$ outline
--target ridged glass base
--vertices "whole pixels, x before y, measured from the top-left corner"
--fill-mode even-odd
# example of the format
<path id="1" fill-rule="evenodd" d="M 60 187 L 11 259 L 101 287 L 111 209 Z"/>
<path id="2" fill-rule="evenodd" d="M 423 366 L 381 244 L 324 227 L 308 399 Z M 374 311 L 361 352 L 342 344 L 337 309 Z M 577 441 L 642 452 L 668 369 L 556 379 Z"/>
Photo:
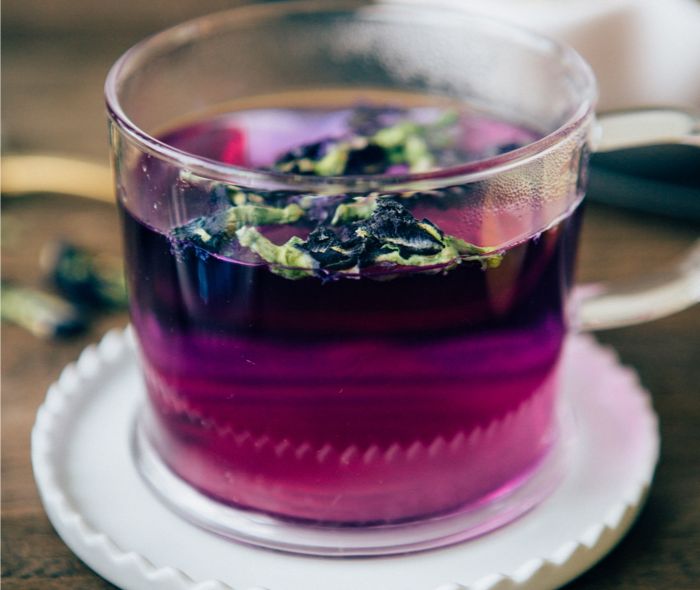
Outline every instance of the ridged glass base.
<path id="1" fill-rule="evenodd" d="M 184 518 L 201 527 L 228 538 L 258 546 L 294 553 L 329 556 L 363 556 L 399 554 L 430 549 L 452 544 L 482 535 L 512 521 L 530 510 L 546 498 L 556 487 L 563 477 L 570 439 L 569 432 L 562 432 L 558 443 L 542 461 L 515 486 L 511 482 L 505 490 L 493 493 L 484 501 L 449 513 L 417 521 L 369 526 L 337 526 L 310 524 L 278 518 L 262 513 L 233 507 L 206 496 L 180 478 L 163 462 L 146 435 L 141 420 L 136 419 L 133 440 L 135 461 L 139 471 L 154 493 L 169 507 Z"/>

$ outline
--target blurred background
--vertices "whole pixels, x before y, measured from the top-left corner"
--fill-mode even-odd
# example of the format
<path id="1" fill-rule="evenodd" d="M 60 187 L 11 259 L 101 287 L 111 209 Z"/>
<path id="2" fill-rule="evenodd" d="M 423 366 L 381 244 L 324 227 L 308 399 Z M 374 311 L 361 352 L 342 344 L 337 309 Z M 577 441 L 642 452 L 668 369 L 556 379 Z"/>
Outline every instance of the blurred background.
<path id="1" fill-rule="evenodd" d="M 246 3 L 234 0 L 149 0 L 121 0 L 118 4 L 83 0 L 4 0 L 2 13 L 3 85 L 3 150 L 69 148 L 88 154 L 106 153 L 101 92 L 106 71 L 119 54 L 144 36 L 191 17 Z M 605 110 L 652 104 L 670 104 L 700 108 L 700 5 L 696 0 L 503 0 L 492 2 L 481 0 L 408 0 L 414 2 L 467 8 L 513 21 L 565 40 L 575 46 L 593 66 L 601 86 L 600 108 Z M 81 123 L 79 132 L 72 126 L 77 116 Z M 31 111 L 32 117 L 17 116 Z"/>
<path id="2" fill-rule="evenodd" d="M 188 18 L 246 3 L 233 0 L 122 0 L 113 3 L 90 0 L 4 0 L 2 7 L 2 154 L 60 153 L 108 163 L 108 147 L 102 89 L 107 70 L 121 53 L 147 35 Z M 628 537 L 603 563 L 570 585 L 570 589 L 695 588 L 700 577 L 700 471 L 700 390 L 700 310 L 696 308 L 651 324 L 602 333 L 598 339 L 617 348 L 623 362 L 636 368 L 644 385 L 652 392 L 661 420 L 663 455 L 648 505 Z M 434 4 L 460 6 L 506 18 L 573 43 L 592 64 L 601 83 L 601 109 L 614 109 L 653 104 L 700 108 L 700 3 L 694 0 L 502 0 L 498 1 L 440 0 Z M 92 313 L 87 330 L 68 339 L 41 339 L 17 325 L 2 325 L 2 572 L 4 589 L 111 588 L 83 566 L 52 531 L 39 502 L 29 464 L 29 436 L 35 414 L 48 386 L 88 343 L 98 340 L 109 328 L 125 326 L 128 315 L 117 305 Z M 65 238 L 89 252 L 119 260 L 120 240 L 116 210 L 109 204 L 41 193 L 2 200 L 2 281 L 51 293 L 52 289 L 38 261 L 47 243 Z M 579 266 L 580 281 L 633 277 L 678 257 L 700 233 L 699 221 L 679 211 L 654 213 L 590 202 Z M 684 159 L 682 172 L 664 175 L 654 187 L 655 194 L 679 191 L 694 197 L 694 212 L 700 201 L 700 160 L 696 151 Z M 592 187 L 591 198 L 602 201 L 611 187 L 602 174 Z M 615 190 L 628 191 L 625 202 L 635 204 L 636 196 L 623 181 Z M 642 174 L 643 160 L 628 175 Z M 39 179 L 43 169 L 33 171 Z"/>

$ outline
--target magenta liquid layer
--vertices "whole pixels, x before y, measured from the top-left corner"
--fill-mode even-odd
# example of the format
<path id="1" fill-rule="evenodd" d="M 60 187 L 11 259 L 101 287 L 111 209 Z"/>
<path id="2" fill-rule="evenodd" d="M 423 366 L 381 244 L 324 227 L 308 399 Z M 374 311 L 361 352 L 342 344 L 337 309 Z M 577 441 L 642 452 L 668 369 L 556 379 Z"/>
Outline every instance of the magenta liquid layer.
<path id="1" fill-rule="evenodd" d="M 555 414 L 558 366 L 565 329 L 565 311 L 580 217 L 578 212 L 544 233 L 507 251 L 500 267 L 484 270 L 479 262 L 464 263 L 445 273 L 409 272 L 391 280 L 305 278 L 293 281 L 274 274 L 264 265 L 253 265 L 217 256 L 204 256 L 192 248 L 175 257 L 168 238 L 123 210 L 132 319 L 141 348 L 149 398 L 148 436 L 163 459 L 178 475 L 204 493 L 223 502 L 284 517 L 330 523 L 358 524 L 406 521 L 471 507 L 515 487 L 539 465 L 557 438 Z M 198 127 L 179 132 L 167 140 L 197 153 L 240 163 L 244 152 L 239 134 L 226 128 Z"/>

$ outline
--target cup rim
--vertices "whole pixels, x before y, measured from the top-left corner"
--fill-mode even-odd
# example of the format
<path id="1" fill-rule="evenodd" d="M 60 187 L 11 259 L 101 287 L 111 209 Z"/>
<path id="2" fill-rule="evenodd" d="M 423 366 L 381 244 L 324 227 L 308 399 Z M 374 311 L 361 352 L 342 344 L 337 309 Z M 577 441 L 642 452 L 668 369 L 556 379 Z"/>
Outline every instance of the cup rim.
<path id="1" fill-rule="evenodd" d="M 546 36 L 500 20 L 466 11 L 422 6 L 401 2 L 368 5 L 360 0 L 346 0 L 329 5 L 323 0 L 295 0 L 270 4 L 236 7 L 189 20 L 155 33 L 132 46 L 110 68 L 105 83 L 105 97 L 108 114 L 112 121 L 143 150 L 156 157 L 184 168 L 201 177 L 249 186 L 274 185 L 278 187 L 327 193 L 340 187 L 356 189 L 383 187 L 389 190 L 413 190 L 434 185 L 443 180 L 461 184 L 482 180 L 527 163 L 562 142 L 592 114 L 598 97 L 597 83 L 590 66 L 575 49 Z M 537 140 L 503 154 L 425 172 L 382 175 L 311 176 L 251 168 L 221 162 L 176 148 L 143 130 L 124 111 L 118 97 L 121 76 L 139 60 L 160 49 L 178 46 L 198 36 L 228 27 L 235 21 L 266 20 L 289 14 L 306 12 L 341 13 L 354 9 L 365 15 L 375 14 L 396 22 L 399 10 L 404 21 L 409 14 L 443 18 L 446 12 L 449 17 L 441 21 L 461 24 L 482 22 L 527 38 L 534 44 L 545 45 L 582 80 L 585 90 L 574 113 L 556 129 Z"/>

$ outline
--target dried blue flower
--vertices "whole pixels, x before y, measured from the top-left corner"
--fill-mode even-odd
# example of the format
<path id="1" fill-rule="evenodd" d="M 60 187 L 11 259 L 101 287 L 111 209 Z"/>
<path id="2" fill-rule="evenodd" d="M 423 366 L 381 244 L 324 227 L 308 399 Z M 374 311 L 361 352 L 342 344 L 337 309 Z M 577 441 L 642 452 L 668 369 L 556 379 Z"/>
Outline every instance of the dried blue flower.
<path id="1" fill-rule="evenodd" d="M 100 258 L 77 246 L 66 242 L 52 242 L 42 248 L 40 263 L 50 282 L 65 298 L 76 305 L 98 309 L 120 309 L 126 307 L 127 299 L 122 263 L 117 259 L 104 257 Z"/>

